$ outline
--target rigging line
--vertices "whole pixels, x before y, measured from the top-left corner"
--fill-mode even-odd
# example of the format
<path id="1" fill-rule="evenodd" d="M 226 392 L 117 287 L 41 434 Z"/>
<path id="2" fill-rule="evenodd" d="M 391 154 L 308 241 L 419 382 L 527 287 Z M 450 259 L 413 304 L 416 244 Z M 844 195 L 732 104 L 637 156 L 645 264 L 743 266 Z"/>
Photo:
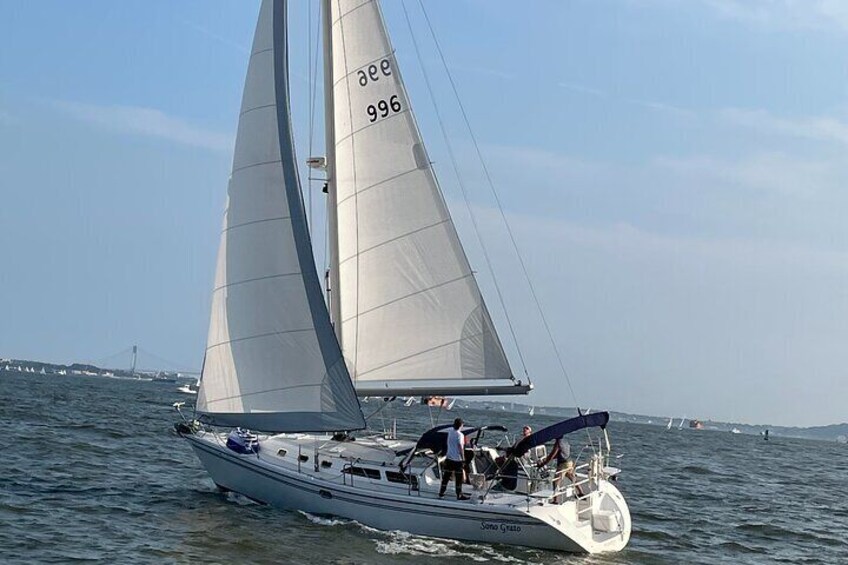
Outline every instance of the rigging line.
<path id="1" fill-rule="evenodd" d="M 456 157 L 435 98 L 428 74 L 424 65 L 423 61 L 404 0 L 402 6 L 416 55 L 421 68 L 430 98 L 433 105 L 442 135 L 446 145 L 450 160 L 473 225 L 476 238 L 482 250 L 489 275 L 492 279 L 500 305 L 504 313 L 509 331 L 516 348 L 523 372 L 530 380 L 523 354 L 520 346 L 499 285 L 495 276 L 487 248 L 483 240 L 478 224 L 476 215 L 473 210 L 465 185 L 460 174 Z M 482 292 L 480 296 L 482 304 Z"/>
<path id="2" fill-rule="evenodd" d="M 318 16 L 316 22 L 316 29 L 314 47 L 315 47 L 313 52 L 311 39 L 312 29 L 311 17 L 312 15 L 312 4 L 310 1 L 308 10 L 309 16 L 309 44 L 307 48 L 309 55 L 309 85 L 310 91 L 309 110 L 310 114 L 309 133 L 309 158 L 314 154 L 314 129 L 316 108 L 317 88 L 317 80 L 320 39 L 321 12 L 322 8 L 321 3 L 318 4 Z M 311 235 L 313 219 L 313 181 L 315 180 L 310 173 L 308 176 L 308 196 L 310 235 Z"/>
<path id="3" fill-rule="evenodd" d="M 557 360 L 576 405 L 579 405 L 570 377 L 567 371 L 540 302 L 511 228 L 506 216 L 499 196 L 475 136 L 464 106 L 459 95 L 457 86 L 447 64 L 446 59 L 437 38 L 433 27 L 422 0 L 418 0 L 443 66 L 449 81 L 482 168 L 488 185 L 495 199 L 498 209 L 512 245 L 520 264 L 524 276 L 539 314 L 549 338 Z"/>
<path id="4" fill-rule="evenodd" d="M 307 32 L 308 84 L 308 99 L 310 120 L 308 131 L 308 157 L 312 157 L 313 141 L 313 105 L 314 107 L 313 94 L 312 59 L 313 54 L 312 49 L 312 2 L 309 2 L 307 8 Z M 311 238 L 312 235 L 312 182 L 311 173 L 307 170 L 308 220 L 308 224 Z"/>
<path id="5" fill-rule="evenodd" d="M 374 416 L 381 413 L 389 404 L 393 399 L 388 401 L 380 397 L 376 397 L 381 399 L 384 402 L 377 409 L 367 416 L 365 416 L 365 420 L 367 421 Z"/>

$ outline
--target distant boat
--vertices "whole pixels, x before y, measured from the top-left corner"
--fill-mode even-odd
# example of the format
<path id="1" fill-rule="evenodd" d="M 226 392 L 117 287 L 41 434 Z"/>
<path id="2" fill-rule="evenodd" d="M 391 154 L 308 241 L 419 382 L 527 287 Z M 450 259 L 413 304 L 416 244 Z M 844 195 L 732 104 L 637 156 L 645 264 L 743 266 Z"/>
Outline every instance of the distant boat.
<path id="1" fill-rule="evenodd" d="M 531 417 L 533 417 L 535 413 L 535 406 L 531 406 L 529 410 L 528 415 Z"/>
<path id="2" fill-rule="evenodd" d="M 742 432 L 738 428 L 734 427 L 733 429 L 732 427 L 731 433 L 736 434 L 741 434 Z"/>
<path id="3" fill-rule="evenodd" d="M 666 428 L 668 430 L 670 430 L 672 428 L 673 422 L 673 418 L 669 418 Z"/>
<path id="4" fill-rule="evenodd" d="M 185 384 L 177 388 L 178 391 L 187 394 L 191 394 L 195 395 L 199 393 L 198 392 L 200 385 L 200 380 L 199 377 L 195 383 Z"/>
<path id="5" fill-rule="evenodd" d="M 704 425 L 700 420 L 694 419 L 689 422 L 689 428 L 694 429 L 704 429 Z"/>
<path id="6" fill-rule="evenodd" d="M 685 422 L 686 421 L 686 417 L 683 417 L 680 422 L 678 426 L 678 430 L 682 430 Z"/>

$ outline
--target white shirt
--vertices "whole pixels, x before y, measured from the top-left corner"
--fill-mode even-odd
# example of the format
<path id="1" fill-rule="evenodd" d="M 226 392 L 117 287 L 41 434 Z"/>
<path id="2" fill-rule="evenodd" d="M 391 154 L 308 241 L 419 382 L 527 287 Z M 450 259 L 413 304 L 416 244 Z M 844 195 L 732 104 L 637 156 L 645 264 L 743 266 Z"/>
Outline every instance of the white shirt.
<path id="1" fill-rule="evenodd" d="M 464 434 L 454 428 L 450 428 L 448 432 L 447 445 L 447 458 L 453 461 L 464 462 L 464 457 L 463 453 L 464 447 Z"/>

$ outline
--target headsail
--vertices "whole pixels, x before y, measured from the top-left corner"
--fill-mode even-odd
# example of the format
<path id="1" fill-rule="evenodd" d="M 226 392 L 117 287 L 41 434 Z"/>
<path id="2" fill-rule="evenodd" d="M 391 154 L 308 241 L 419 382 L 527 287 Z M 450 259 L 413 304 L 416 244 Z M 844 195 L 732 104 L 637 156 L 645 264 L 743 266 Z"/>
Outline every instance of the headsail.
<path id="1" fill-rule="evenodd" d="M 261 6 L 245 84 L 212 301 L 212 312 L 197 411 L 212 424 L 243 426 L 266 431 L 318 431 L 351 430 L 366 426 L 326 308 L 314 262 L 301 196 L 290 125 L 285 0 L 264 0 Z"/>
<path id="2" fill-rule="evenodd" d="M 344 354 L 358 392 L 389 390 L 396 394 L 436 393 L 446 390 L 461 394 L 496 393 L 498 382 L 512 394 L 527 392 L 527 387 L 513 386 L 511 369 L 486 307 L 433 172 L 412 112 L 377 1 L 373 0 L 331 0 L 332 28 L 336 190 L 338 226 L 341 338 Z M 416 383 L 461 380 L 462 390 L 433 387 L 416 388 Z M 470 380 L 483 381 L 480 386 L 469 384 Z"/>

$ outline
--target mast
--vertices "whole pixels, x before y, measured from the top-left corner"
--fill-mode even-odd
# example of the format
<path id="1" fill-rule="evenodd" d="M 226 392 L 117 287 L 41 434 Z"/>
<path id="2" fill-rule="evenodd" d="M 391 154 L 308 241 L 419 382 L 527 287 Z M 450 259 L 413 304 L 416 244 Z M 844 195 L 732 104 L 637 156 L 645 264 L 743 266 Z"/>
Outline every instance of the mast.
<path id="1" fill-rule="evenodd" d="M 339 278 L 339 253 L 336 180 L 335 175 L 335 137 L 333 84 L 332 20 L 331 0 L 321 0 L 321 8 L 323 39 L 324 118 L 325 126 L 325 173 L 326 177 L 329 267 L 329 280 L 328 297 L 330 317 L 340 348 L 342 345 L 340 287 Z"/>

